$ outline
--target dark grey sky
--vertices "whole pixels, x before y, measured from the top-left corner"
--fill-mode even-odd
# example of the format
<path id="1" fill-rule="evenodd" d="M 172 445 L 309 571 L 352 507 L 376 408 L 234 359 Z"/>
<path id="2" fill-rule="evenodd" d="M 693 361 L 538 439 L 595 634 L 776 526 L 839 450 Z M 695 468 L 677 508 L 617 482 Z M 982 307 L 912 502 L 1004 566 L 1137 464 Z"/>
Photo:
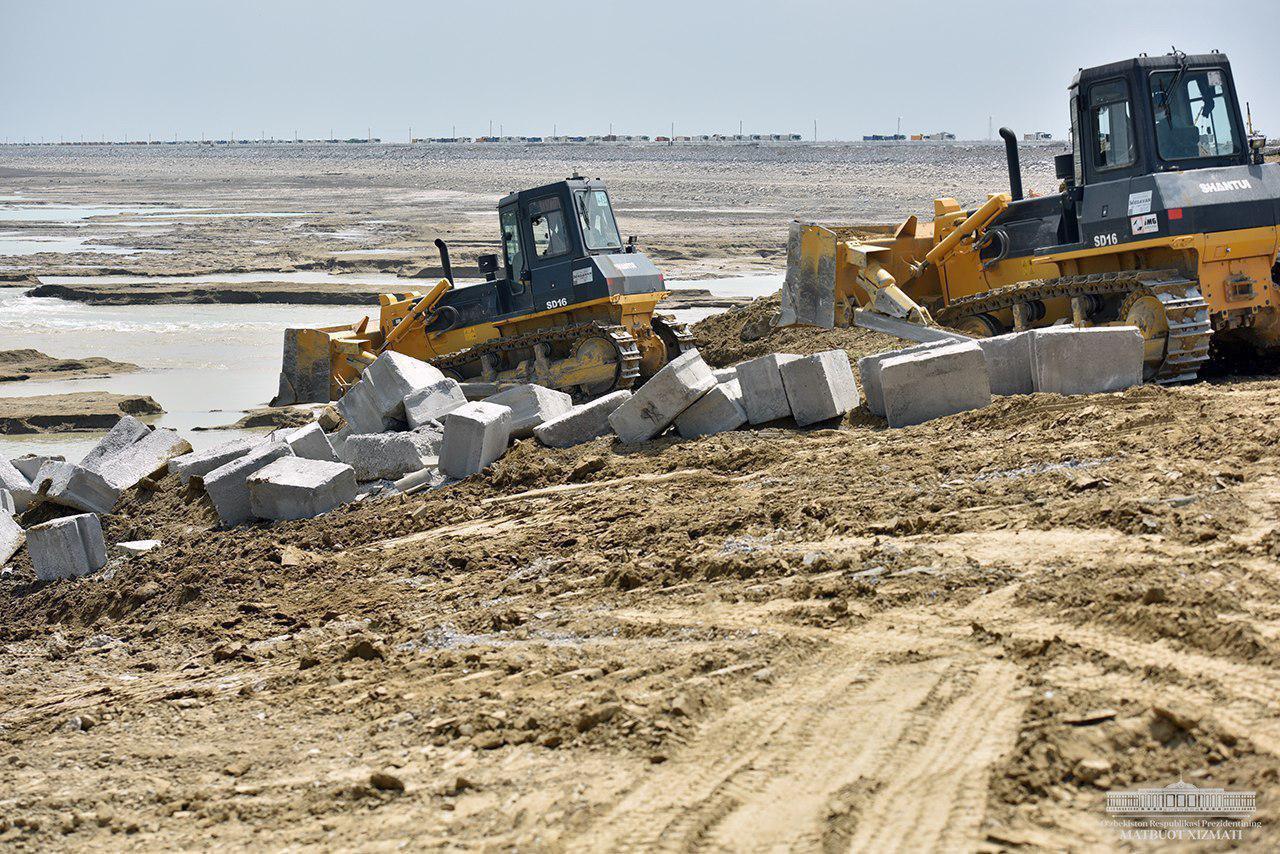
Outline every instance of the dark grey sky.
<path id="1" fill-rule="evenodd" d="M 1062 136 L 1066 127 L 1065 88 L 1076 68 L 1146 52 L 1223 50 L 1231 56 L 1242 98 L 1252 102 L 1256 122 L 1273 136 L 1280 135 L 1280 52 L 1276 51 L 1275 0 L 1055 2 L 994 0 L 972 3 L 709 0 L 409 2 L 405 0 L 216 0 L 84 0 L 0 0 L 0 135 L 9 139 L 202 137 L 365 135 L 398 141 L 414 135 L 484 134 L 490 121 L 509 134 L 590 133 L 665 133 L 673 120 L 679 133 L 750 132 L 810 132 L 816 118 L 821 138 L 851 138 L 894 129 L 900 115 L 904 132 L 950 130 L 967 139 L 987 136 L 987 115 L 1020 131 L 1040 129 Z"/>

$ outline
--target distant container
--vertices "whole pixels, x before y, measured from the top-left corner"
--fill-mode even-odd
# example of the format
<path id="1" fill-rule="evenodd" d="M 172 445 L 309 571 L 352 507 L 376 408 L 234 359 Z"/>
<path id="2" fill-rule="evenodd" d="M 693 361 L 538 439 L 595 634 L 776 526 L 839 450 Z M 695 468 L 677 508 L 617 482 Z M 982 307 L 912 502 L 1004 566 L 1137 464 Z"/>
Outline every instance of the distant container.
<path id="1" fill-rule="evenodd" d="M 1047 132 L 1034 132 L 1030 133 L 1024 133 L 1023 138 L 1024 141 L 1049 141 L 1053 139 L 1052 135 Z"/>

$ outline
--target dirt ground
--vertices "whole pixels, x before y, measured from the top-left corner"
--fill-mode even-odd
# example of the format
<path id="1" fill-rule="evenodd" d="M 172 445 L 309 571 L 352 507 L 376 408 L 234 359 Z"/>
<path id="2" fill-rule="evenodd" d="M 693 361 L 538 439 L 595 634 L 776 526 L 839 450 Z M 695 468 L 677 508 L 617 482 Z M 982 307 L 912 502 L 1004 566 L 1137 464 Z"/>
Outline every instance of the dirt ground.
<path id="1" fill-rule="evenodd" d="M 0 397 L 0 434 L 59 433 L 73 431 L 103 432 L 109 429 L 125 414 L 147 417 L 162 414 L 164 410 L 155 400 L 146 395 L 129 395 L 95 391 L 84 391 L 61 394 L 5 397 Z"/>
<path id="2" fill-rule="evenodd" d="M 78 582 L 36 587 L 21 555 L 0 590 L 1 691 L 0 840 L 16 849 L 146 850 L 195 847 L 460 848 L 558 850 L 761 848 L 1008 850 L 1131 847 L 1103 824 L 1105 791 L 1178 781 L 1260 792 L 1248 848 L 1280 845 L 1274 802 L 1280 754 L 1280 530 L 1274 410 L 1280 381 L 1245 378 L 1071 399 L 1041 395 L 1001 399 L 986 409 L 892 432 L 862 410 L 822 430 L 771 428 L 625 448 L 603 440 L 562 452 L 522 442 L 488 473 L 426 496 L 374 499 L 317 520 L 214 531 L 210 515 L 168 480 L 138 493 L 106 524 L 111 541 L 157 536 L 162 547 Z M 774 343 L 798 351 L 844 346 L 857 356 L 893 342 L 862 331 L 744 341 L 765 303 L 698 329 L 711 360 Z"/>
<path id="3" fill-rule="evenodd" d="M 163 545 L 77 581 L 37 585 L 24 550 L 0 580 L 0 845 L 15 850 L 301 849 L 350 850 L 1148 850 L 1107 823 L 1106 792 L 1176 783 L 1258 792 L 1259 811 L 1242 839 L 1197 842 L 1199 850 L 1276 850 L 1280 767 L 1280 418 L 1280 379 L 1236 374 L 1177 388 L 1145 387 L 1100 397 L 1002 397 L 985 409 L 891 432 L 861 407 L 840 423 L 799 431 L 785 423 L 706 438 L 623 447 L 604 439 L 566 451 L 521 442 L 485 474 L 422 496 L 373 498 L 315 520 L 217 530 L 213 512 L 171 478 L 139 488 L 104 522 L 109 543 L 156 537 Z M 333 212 L 303 225 L 252 217 L 191 222 L 140 240 L 172 254 L 139 255 L 121 267 L 135 287 L 149 273 L 260 269 L 424 269 L 435 225 L 452 222 L 464 262 L 490 240 L 492 200 L 522 172 L 551 180 L 565 171 L 559 159 L 420 161 L 395 150 L 328 168 L 246 158 L 227 163 L 165 152 L 114 162 L 88 151 L 7 160 L 6 187 L 76 200 L 252 207 Z M 702 213 L 621 211 L 671 277 L 779 269 L 786 222 L 795 214 L 873 223 L 926 207 L 935 186 L 960 196 L 1001 185 L 1001 151 L 981 145 L 946 162 L 892 160 L 873 149 L 689 164 L 598 151 L 584 172 L 604 175 L 633 208 L 703 208 Z M 902 343 L 864 330 L 769 330 L 777 299 L 763 299 L 697 325 L 700 350 L 716 366 L 767 353 L 845 348 L 854 358 Z M 372 222 L 367 232 L 407 253 L 322 260 L 337 231 Z M 71 272 L 62 256 L 25 258 L 13 275 Z M 881 215 L 870 201 L 896 180 Z"/>

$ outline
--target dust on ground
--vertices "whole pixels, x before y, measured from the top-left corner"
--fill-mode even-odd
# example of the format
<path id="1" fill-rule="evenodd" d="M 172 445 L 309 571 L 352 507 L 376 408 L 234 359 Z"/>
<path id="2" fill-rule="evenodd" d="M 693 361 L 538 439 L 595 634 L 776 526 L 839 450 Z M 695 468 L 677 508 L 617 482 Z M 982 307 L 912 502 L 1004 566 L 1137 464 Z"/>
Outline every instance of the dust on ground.
<path id="1" fill-rule="evenodd" d="M 22 554 L 0 586 L 0 744 L 0 841 L 13 847 L 127 850 L 188 847 L 483 848 L 586 850 L 821 846 L 830 849 L 986 850 L 1137 847 L 1103 824 L 1107 790 L 1186 782 L 1258 792 L 1261 811 L 1246 843 L 1261 850 L 1280 845 L 1275 800 L 1280 751 L 1280 488 L 1276 470 L 1280 381 L 1237 377 L 1229 382 L 1071 398 L 1043 395 L 1000 398 L 988 408 L 894 431 L 864 413 L 817 430 L 763 429 L 624 447 L 603 439 L 566 451 L 521 442 L 487 473 L 423 496 L 375 498 L 313 520 L 216 531 L 212 514 L 171 479 L 137 490 L 106 526 L 110 541 L 160 537 L 162 547 L 76 582 L 37 586 Z M 716 364 L 768 350 L 873 352 L 885 343 L 867 332 L 742 334 L 771 305 L 765 301 L 695 330 Z"/>

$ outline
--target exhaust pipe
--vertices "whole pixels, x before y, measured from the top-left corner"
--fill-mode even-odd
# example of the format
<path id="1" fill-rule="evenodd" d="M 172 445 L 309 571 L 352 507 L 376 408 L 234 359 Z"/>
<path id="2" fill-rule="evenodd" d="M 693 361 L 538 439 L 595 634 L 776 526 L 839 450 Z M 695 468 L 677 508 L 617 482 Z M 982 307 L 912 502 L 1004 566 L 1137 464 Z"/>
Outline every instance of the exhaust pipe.
<path id="1" fill-rule="evenodd" d="M 449 253 L 447 245 L 443 239 L 437 238 L 434 242 L 439 251 L 444 278 L 448 280 L 451 286 L 454 284 L 454 280 Z"/>
<path id="2" fill-rule="evenodd" d="M 998 134 L 1004 139 L 1009 174 L 1010 192 L 1013 202 L 1024 199 L 1017 140 L 1013 131 L 1006 127 L 1001 127 Z"/>

